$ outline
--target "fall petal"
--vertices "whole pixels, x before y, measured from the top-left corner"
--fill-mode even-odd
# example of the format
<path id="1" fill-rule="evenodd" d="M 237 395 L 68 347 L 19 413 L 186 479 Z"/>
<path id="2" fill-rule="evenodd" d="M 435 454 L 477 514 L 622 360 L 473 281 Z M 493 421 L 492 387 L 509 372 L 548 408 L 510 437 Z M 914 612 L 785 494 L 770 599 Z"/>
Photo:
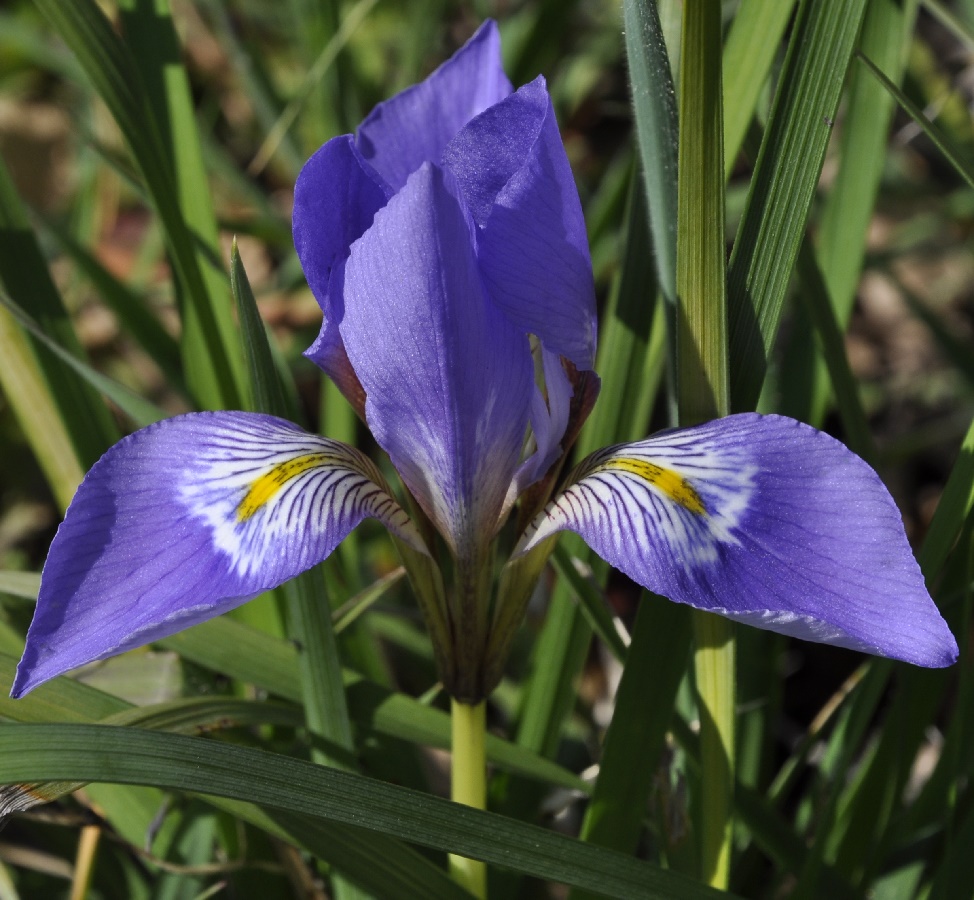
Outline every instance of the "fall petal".
<path id="1" fill-rule="evenodd" d="M 357 450 L 304 432 L 290 423 L 269 416 L 237 412 L 189 414 L 160 422 L 125 438 L 108 451 L 86 476 L 55 538 L 43 572 L 37 607 L 13 690 L 14 697 L 67 670 L 147 643 L 223 613 L 320 562 L 365 517 L 375 517 L 420 550 L 425 546 L 406 514 L 380 485 L 374 467 Z"/>
<path id="2" fill-rule="evenodd" d="M 930 666 L 947 666 L 955 660 L 958 646 L 929 595 L 908 544 L 897 507 L 874 471 L 837 441 L 801 423 L 783 417 L 742 414 L 598 452 L 583 464 L 576 480 L 536 518 L 515 551 L 522 553 L 553 533 L 566 528 L 578 532 L 599 555 L 644 586 L 673 600 L 771 630 Z"/>

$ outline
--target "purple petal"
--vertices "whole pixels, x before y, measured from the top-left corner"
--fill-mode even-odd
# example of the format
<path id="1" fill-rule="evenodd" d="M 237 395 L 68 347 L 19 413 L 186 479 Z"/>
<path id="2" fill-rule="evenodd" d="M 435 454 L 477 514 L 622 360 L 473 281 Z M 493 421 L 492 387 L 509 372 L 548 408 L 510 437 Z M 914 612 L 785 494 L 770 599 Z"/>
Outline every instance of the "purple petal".
<path id="1" fill-rule="evenodd" d="M 413 177 L 376 217 L 373 227 L 354 245 L 345 273 L 346 308 L 341 331 L 350 359 L 367 393 L 366 417 L 370 428 L 421 505 L 459 556 L 474 552 L 492 537 L 521 452 L 533 387 L 533 370 L 528 338 L 491 304 L 483 288 L 474 249 L 473 225 L 458 198 L 453 177 L 427 163 Z"/>
<path id="2" fill-rule="evenodd" d="M 569 423 L 573 389 L 559 357 L 542 348 L 542 362 L 547 394 L 547 401 L 536 386 L 533 396 L 530 413 L 531 427 L 536 446 L 535 451 L 519 467 L 507 502 L 511 505 L 518 495 L 530 485 L 542 477 L 563 453 L 562 441 Z"/>
<path id="3" fill-rule="evenodd" d="M 422 82 L 407 89 L 389 100 L 378 105 L 363 122 L 357 132 L 357 146 L 362 155 L 394 191 L 398 191 L 425 160 L 439 164 L 446 145 L 469 120 L 511 93 L 512 88 L 503 71 L 497 27 L 493 21 L 486 21 L 463 47 Z"/>
<path id="4" fill-rule="evenodd" d="M 471 121 L 453 140 L 443 156 L 444 165 L 456 175 L 469 208 L 481 229 L 478 254 L 488 288 L 495 303 L 527 331 L 537 335 L 547 349 L 566 357 L 581 369 L 591 369 L 594 361 L 596 326 L 594 285 L 584 220 L 578 195 L 543 78 L 537 79 Z"/>
<path id="5" fill-rule="evenodd" d="M 372 223 L 375 214 L 388 200 L 378 177 L 359 156 L 351 136 L 345 135 L 331 140 L 318 150 L 302 169 L 295 187 L 293 218 L 294 243 L 309 285 L 323 311 L 323 321 L 319 337 L 306 354 L 331 377 L 354 405 L 361 406 L 361 389 L 349 363 L 337 328 L 343 314 L 342 266 L 352 244 Z"/>
<path id="6" fill-rule="evenodd" d="M 15 697 L 70 669 L 153 641 L 222 613 L 320 562 L 364 517 L 376 517 L 423 553 L 425 547 L 405 513 L 377 483 L 375 468 L 357 451 L 340 443 L 305 433 L 290 423 L 269 416 L 243 413 L 203 413 L 181 416 L 152 425 L 120 441 L 87 474 L 55 538 L 43 571 L 38 604 L 11 695 Z"/>
<path id="7" fill-rule="evenodd" d="M 585 462 L 582 476 L 544 510 L 524 535 L 516 553 L 524 552 L 554 532 L 567 528 L 578 532 L 603 558 L 649 589 L 681 602 L 775 631 L 930 666 L 947 666 L 957 659 L 957 644 L 929 595 L 908 544 L 898 510 L 876 473 L 833 438 L 785 417 L 742 414 L 601 451 Z"/>

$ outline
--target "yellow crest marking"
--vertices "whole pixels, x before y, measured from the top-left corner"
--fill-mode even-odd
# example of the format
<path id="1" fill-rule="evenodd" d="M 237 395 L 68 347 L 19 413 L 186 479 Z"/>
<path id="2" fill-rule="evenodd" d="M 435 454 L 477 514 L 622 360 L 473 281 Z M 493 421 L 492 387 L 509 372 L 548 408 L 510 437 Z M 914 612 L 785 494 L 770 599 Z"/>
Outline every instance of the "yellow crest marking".
<path id="1" fill-rule="evenodd" d="M 289 481 L 308 470 L 319 466 L 326 462 L 335 460 L 326 453 L 311 453 L 290 459 L 278 464 L 255 480 L 238 506 L 236 512 L 238 521 L 245 522 L 255 514 Z"/>
<path id="2" fill-rule="evenodd" d="M 597 467 L 594 471 L 624 471 L 635 475 L 646 481 L 683 508 L 696 515 L 706 515 L 707 511 L 703 501 L 699 494 L 689 481 L 674 471 L 640 459 L 621 457 L 608 459 Z"/>

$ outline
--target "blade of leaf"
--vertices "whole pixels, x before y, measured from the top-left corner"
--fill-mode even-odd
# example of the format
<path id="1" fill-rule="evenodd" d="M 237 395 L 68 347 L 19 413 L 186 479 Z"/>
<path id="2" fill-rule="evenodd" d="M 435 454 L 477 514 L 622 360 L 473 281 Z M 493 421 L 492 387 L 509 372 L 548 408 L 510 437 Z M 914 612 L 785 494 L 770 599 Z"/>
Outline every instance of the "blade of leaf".
<path id="1" fill-rule="evenodd" d="M 303 722 L 302 712 L 296 707 L 227 698 L 187 698 L 146 707 L 134 707 L 94 688 L 60 677 L 40 687 L 26 699 L 15 701 L 0 696 L 0 716 L 21 722 L 84 721 L 101 720 L 103 724 L 126 724 L 143 728 L 192 734 L 235 725 L 272 723 L 295 726 Z M 466 896 L 443 872 L 411 850 L 394 841 L 360 829 L 331 825 L 317 819 L 260 809 L 248 803 L 215 800 L 215 805 L 233 812 L 241 818 L 293 842 L 342 869 L 359 882 L 385 896 L 458 898 Z M 35 793 L 53 800 L 84 785 L 81 781 L 57 782 L 34 785 Z M 14 659 L 0 654 L 0 680 L 13 678 Z"/>
<path id="2" fill-rule="evenodd" d="M 46 335 L 38 325 L 6 294 L 0 290 L 0 305 L 18 324 L 71 370 L 80 375 L 82 380 L 110 399 L 114 403 L 140 428 L 167 417 L 165 412 L 133 391 L 91 368 L 88 364 L 77 358 Z"/>
<path id="3" fill-rule="evenodd" d="M 837 4 L 802 1 L 792 30 L 788 52 L 748 195 L 746 208 L 732 253 L 728 275 L 728 301 L 732 408 L 739 411 L 754 408 L 763 382 L 769 349 L 774 341 L 788 285 L 818 181 L 842 87 L 865 8 L 865 0 Z"/>
<path id="4" fill-rule="evenodd" d="M 236 330 L 230 314 L 227 277 L 222 265 L 217 224 L 187 70 L 172 18 L 169 0 L 120 0 L 119 11 L 125 42 L 144 85 L 151 114 L 158 125 L 176 185 L 178 203 L 186 227 L 193 238 L 193 250 L 214 327 L 213 333 L 200 329 L 204 342 L 200 343 L 193 329 L 183 329 L 183 340 L 189 342 L 184 356 L 194 368 L 203 370 L 198 377 L 233 383 L 235 398 L 241 395 L 244 382 Z M 195 358 L 200 353 L 217 358 L 222 350 L 231 371 L 224 373 L 207 370 L 208 361 Z"/>
<path id="5" fill-rule="evenodd" d="M 724 220 L 724 182 L 721 58 L 721 11 L 719 5 L 697 1 L 686 3 L 682 39 L 679 107 L 680 123 L 677 258 L 677 392 L 679 425 L 688 426 L 729 413 L 729 400 Z M 696 610 L 691 613 L 694 637 L 694 668 L 701 728 L 701 788 L 696 802 L 699 810 L 700 871 L 705 881 L 718 888 L 728 887 L 733 831 L 731 815 L 735 765 L 735 646 L 732 623 L 722 617 Z"/>
<path id="6" fill-rule="evenodd" d="M 30 224 L 27 214 L 4 163 L 0 158 L 0 284 L 8 295 L 25 307 L 45 332 L 79 357 L 85 356 Z M 86 384 L 82 383 L 57 359 L 35 344 L 36 362 L 48 386 L 49 393 L 80 463 L 84 469 L 89 468 L 107 447 L 119 437 L 118 432 L 104 403 Z"/>
<path id="7" fill-rule="evenodd" d="M 970 186 L 974 188 L 974 163 L 961 151 L 956 148 L 951 140 L 935 123 L 931 121 L 915 103 L 886 76 L 872 60 L 860 53 L 858 59 L 896 100 L 899 104 L 912 118 L 955 170 Z"/>
<path id="8" fill-rule="evenodd" d="M 917 556 L 920 567 L 928 583 L 938 575 L 974 505 L 974 419 L 964 438 Z"/>
<path id="9" fill-rule="evenodd" d="M 297 651 L 289 641 L 272 638 L 224 617 L 206 622 L 159 642 L 161 646 L 174 650 L 192 662 L 242 681 L 259 686 L 272 693 L 298 703 L 302 698 L 297 666 Z M 346 670 L 343 674 L 352 718 L 358 727 L 375 730 L 410 742 L 445 748 L 450 746 L 450 720 L 444 712 L 419 703 L 407 695 L 393 692 Z M 487 735 L 487 758 L 496 765 L 529 777 L 578 790 L 587 790 L 586 784 L 560 766 L 543 759 L 493 735 Z"/>
<path id="10" fill-rule="evenodd" d="M 227 797 L 360 827 L 533 875 L 594 890 L 610 897 L 685 900 L 730 896 L 679 876 L 604 849 L 498 815 L 467 808 L 439 798 L 267 752 L 195 738 L 107 725 L 0 725 L 0 780 L 5 783 L 63 779 L 125 783 L 152 783 L 161 787 Z"/>
<path id="11" fill-rule="evenodd" d="M 676 274 L 677 170 L 678 123 L 670 67 L 656 5 L 652 0 L 624 0 L 623 6 L 626 48 L 634 112 L 659 287 L 669 302 L 674 303 L 677 295 Z"/>
<path id="12" fill-rule="evenodd" d="M 634 621 L 630 651 L 616 696 L 612 721 L 605 736 L 599 774 L 581 829 L 581 837 L 586 841 L 630 854 L 635 852 L 643 826 L 645 803 L 657 774 L 657 762 L 663 748 L 677 690 L 687 666 L 691 632 L 688 608 L 651 595 L 643 595 Z M 573 900 L 593 898 L 593 893 L 574 892 Z"/>
<path id="13" fill-rule="evenodd" d="M 66 509 L 84 475 L 84 468 L 51 393 L 50 389 L 27 337 L 15 318 L 4 308 L 0 308 L 0 354 L 5 362 L 0 368 L 0 386 L 34 452 L 60 509 Z"/>
<path id="14" fill-rule="evenodd" d="M 723 83 L 725 174 L 729 175 L 734 166 L 762 90 L 769 74 L 794 6 L 794 0 L 742 0 L 732 22 L 723 51 Z"/>
<path id="15" fill-rule="evenodd" d="M 144 299 L 134 290 L 110 273 L 94 255 L 83 246 L 65 229 L 55 222 L 49 220 L 44 226 L 75 264 L 91 282 L 99 297 L 118 318 L 124 329 L 149 355 L 163 373 L 169 388 L 185 391 L 180 362 L 179 346 L 153 314 L 146 308 Z"/>
<path id="16" fill-rule="evenodd" d="M 175 272 L 185 291 L 182 297 L 183 356 L 188 382 L 198 401 L 207 408 L 240 408 L 240 393 L 236 373 L 241 371 L 238 348 L 228 303 L 222 304 L 208 293 L 208 282 L 201 269 L 199 245 L 188 226 L 180 205 L 180 191 L 153 107 L 132 56 L 94 0 L 35 0 L 35 4 L 70 48 L 115 119 L 143 175 L 150 198 L 164 228 Z"/>

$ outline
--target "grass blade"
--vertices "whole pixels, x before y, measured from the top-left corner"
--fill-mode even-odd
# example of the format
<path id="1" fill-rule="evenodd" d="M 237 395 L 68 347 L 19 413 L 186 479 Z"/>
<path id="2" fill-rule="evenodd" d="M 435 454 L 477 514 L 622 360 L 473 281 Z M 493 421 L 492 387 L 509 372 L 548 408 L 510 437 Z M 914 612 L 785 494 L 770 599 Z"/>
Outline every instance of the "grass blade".
<path id="1" fill-rule="evenodd" d="M 160 787 L 226 797 L 363 828 L 465 856 L 546 879 L 560 881 L 619 898 L 643 897 L 647 900 L 701 900 L 728 896 L 675 874 L 543 829 L 417 792 L 267 752 L 203 739 L 103 725 L 17 725 L 0 725 L 0 781 L 7 783 L 60 780 L 107 781 L 126 784 L 152 783 Z"/>
<path id="2" fill-rule="evenodd" d="M 865 8 L 865 0 L 834 4 L 802 0 L 792 31 L 789 48 L 747 200 L 747 204 L 729 265 L 728 298 L 732 406 L 736 411 L 754 408 L 766 373 L 768 352 L 775 338 L 786 293 L 825 156 L 842 87 Z"/>
<path id="3" fill-rule="evenodd" d="M 676 108 L 669 62 L 656 4 L 651 0 L 623 0 L 626 47 L 634 112 L 659 286 L 665 297 L 672 303 L 676 300 L 677 160 L 678 129 Z"/>
<path id="4" fill-rule="evenodd" d="M 221 303 L 207 291 L 213 276 L 202 273 L 199 243 L 188 225 L 180 205 L 181 190 L 174 174 L 157 115 L 132 56 L 94 0 L 34 0 L 39 9 L 66 42 L 115 119 L 144 178 L 147 191 L 164 228 L 176 276 L 182 288 L 183 359 L 189 385 L 199 403 L 208 408 L 241 408 L 241 398 L 237 373 L 242 371 L 235 331 L 230 314 L 230 303 Z"/>

